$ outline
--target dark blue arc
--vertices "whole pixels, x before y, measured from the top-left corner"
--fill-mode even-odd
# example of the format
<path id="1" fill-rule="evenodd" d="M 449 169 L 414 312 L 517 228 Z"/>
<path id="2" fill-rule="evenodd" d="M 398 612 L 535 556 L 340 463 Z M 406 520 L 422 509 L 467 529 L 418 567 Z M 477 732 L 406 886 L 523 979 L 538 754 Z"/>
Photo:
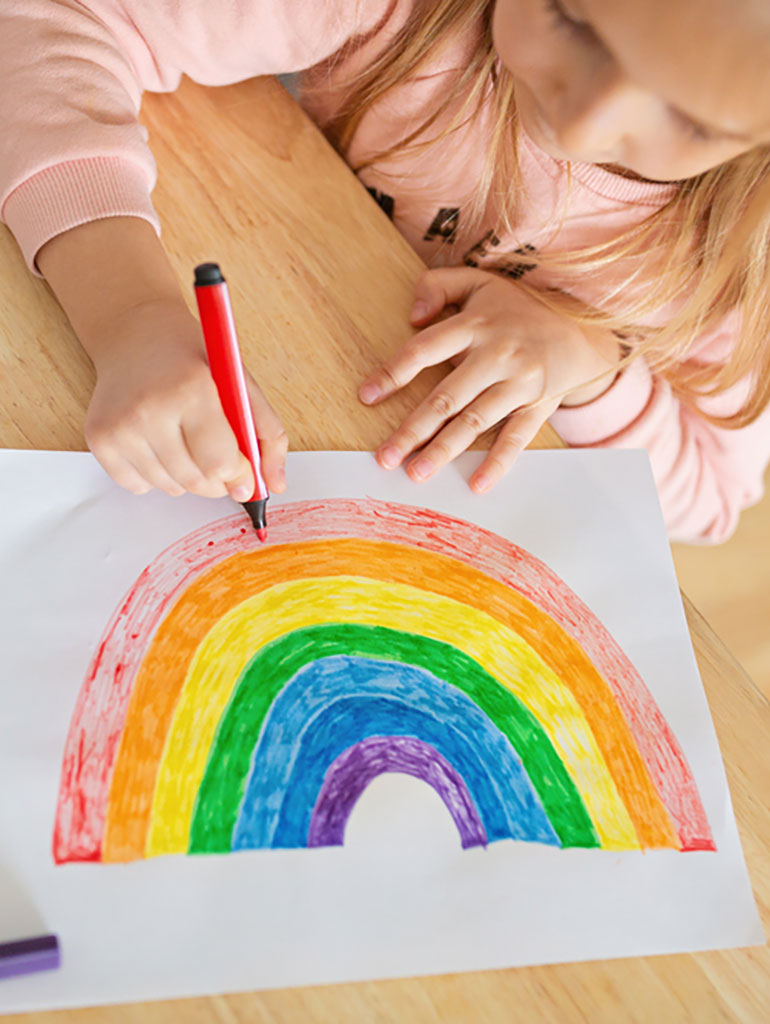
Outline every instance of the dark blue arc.
<path id="1" fill-rule="evenodd" d="M 348 656 L 330 656 L 303 667 L 282 689 L 264 722 L 254 753 L 240 813 L 233 834 L 232 849 L 276 847 L 294 848 L 307 846 L 312 814 L 328 769 L 342 752 L 370 736 L 413 736 L 433 746 L 461 776 L 480 814 L 489 841 L 507 838 L 560 845 L 523 765 L 508 739 L 466 694 L 424 669 L 399 663 Z"/>

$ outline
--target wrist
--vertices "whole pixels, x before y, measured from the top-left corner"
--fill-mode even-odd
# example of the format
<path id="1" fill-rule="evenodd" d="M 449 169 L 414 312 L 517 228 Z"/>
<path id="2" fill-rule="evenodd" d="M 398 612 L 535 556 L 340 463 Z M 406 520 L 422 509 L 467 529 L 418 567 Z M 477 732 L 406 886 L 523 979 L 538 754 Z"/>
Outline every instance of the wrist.
<path id="1" fill-rule="evenodd" d="M 186 310 L 186 305 L 169 260 L 152 226 L 144 220 L 132 217 L 116 217 L 89 222 L 64 232 L 49 241 L 38 253 L 37 263 L 69 319 L 76 334 L 92 359 L 98 359 L 102 347 L 121 320 L 139 317 L 143 310 L 155 308 L 157 312 L 169 309 Z"/>
<path id="2" fill-rule="evenodd" d="M 560 403 L 561 407 L 570 408 L 588 404 L 605 394 L 612 387 L 620 373 L 618 369 L 604 375 L 584 388 L 576 389 L 569 393 Z"/>
<path id="3" fill-rule="evenodd" d="M 587 376 L 585 384 L 571 390 L 561 401 L 561 406 L 569 408 L 588 404 L 605 394 L 615 382 L 621 371 L 619 364 L 626 354 L 617 336 L 605 328 L 592 329 L 586 328 L 583 332 L 593 354 L 593 372 Z"/>
<path id="4" fill-rule="evenodd" d="M 199 324 L 181 299 L 149 299 L 114 313 L 109 322 L 97 326 L 80 340 L 93 363 L 99 377 L 107 373 L 120 373 L 123 366 L 143 361 L 150 365 L 161 359 L 184 363 L 199 362 L 206 365 L 205 350 Z"/>

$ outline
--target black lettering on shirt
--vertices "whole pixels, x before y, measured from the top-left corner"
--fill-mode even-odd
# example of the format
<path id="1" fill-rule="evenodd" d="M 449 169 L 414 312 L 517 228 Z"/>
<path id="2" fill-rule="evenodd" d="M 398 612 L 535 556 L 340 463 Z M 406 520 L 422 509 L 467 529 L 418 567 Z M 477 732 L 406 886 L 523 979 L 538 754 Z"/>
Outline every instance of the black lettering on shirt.
<path id="1" fill-rule="evenodd" d="M 391 221 L 393 220 L 395 202 L 393 197 L 377 190 L 373 187 L 367 187 L 367 190 Z"/>
<path id="2" fill-rule="evenodd" d="M 500 245 L 500 241 L 494 231 L 490 229 L 465 255 L 463 260 L 466 265 L 473 267 L 479 267 L 479 261 L 489 255 L 489 248 Z"/>
<path id="3" fill-rule="evenodd" d="M 489 250 L 500 245 L 500 240 L 494 231 L 490 230 L 466 253 L 463 260 L 466 265 L 478 268 L 487 257 L 496 255 Z M 514 280 L 519 280 L 525 273 L 537 268 L 537 262 L 526 262 L 509 258 L 507 260 L 504 255 L 487 268 L 491 271 L 495 271 Z M 528 256 L 536 252 L 536 248 L 529 243 L 512 250 L 515 255 Z"/>
<path id="4" fill-rule="evenodd" d="M 424 241 L 431 241 L 436 238 L 441 238 L 450 243 L 454 242 L 458 229 L 460 212 L 459 208 L 441 208 L 436 215 L 423 238 Z"/>

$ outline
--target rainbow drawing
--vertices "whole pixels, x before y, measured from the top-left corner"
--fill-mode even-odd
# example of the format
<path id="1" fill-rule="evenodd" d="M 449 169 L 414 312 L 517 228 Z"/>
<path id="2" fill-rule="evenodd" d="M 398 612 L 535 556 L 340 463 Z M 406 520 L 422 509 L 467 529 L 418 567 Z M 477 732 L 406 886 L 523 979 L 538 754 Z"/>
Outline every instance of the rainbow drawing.
<path id="1" fill-rule="evenodd" d="M 383 772 L 404 772 L 432 786 L 448 809 L 464 848 L 506 839 L 609 850 L 712 850 L 716 849 L 692 774 L 671 729 L 633 666 L 601 623 L 556 574 L 526 551 L 484 529 L 434 511 L 368 499 L 337 499 L 278 506 L 271 513 L 269 545 L 262 546 L 237 515 L 200 528 L 166 550 L 145 569 L 113 615 L 93 657 L 74 712 L 63 760 L 53 844 L 55 861 L 123 862 L 166 854 L 220 853 L 257 848 L 300 848 L 342 844 L 351 810 L 370 781 Z"/>

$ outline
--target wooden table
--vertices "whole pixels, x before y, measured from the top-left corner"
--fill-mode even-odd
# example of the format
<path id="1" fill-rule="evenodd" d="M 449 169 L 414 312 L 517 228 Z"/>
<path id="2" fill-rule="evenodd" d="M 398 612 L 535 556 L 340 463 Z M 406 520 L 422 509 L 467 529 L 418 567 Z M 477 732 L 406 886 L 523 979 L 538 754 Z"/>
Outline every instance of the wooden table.
<path id="1" fill-rule="evenodd" d="M 402 396 L 373 411 L 359 405 L 355 384 L 407 335 L 407 315 L 420 261 L 290 98 L 273 80 L 261 80 L 209 91 L 187 82 L 174 96 L 147 97 L 143 113 L 160 170 L 155 199 L 163 223 L 164 238 L 181 279 L 187 283 L 193 264 L 206 259 L 220 260 L 228 278 L 247 361 L 289 429 L 293 449 L 373 449 L 432 382 L 428 373 Z M 557 1022 L 693 1022 L 770 1020 L 770 952 L 767 948 L 525 969 L 215 997 L 183 1001 L 10 1017 L 8 1021 L 67 1024 L 370 1024 Z M 11 237 L 1 232 L 2 299 L 0 303 L 0 444 L 6 447 L 82 450 L 82 425 L 94 374 L 45 284 L 29 276 Z M 685 602 L 697 657 L 718 732 L 749 869 L 766 928 L 770 925 L 770 705 L 690 604 Z M 542 431 L 537 447 L 561 444 L 551 430 Z"/>

